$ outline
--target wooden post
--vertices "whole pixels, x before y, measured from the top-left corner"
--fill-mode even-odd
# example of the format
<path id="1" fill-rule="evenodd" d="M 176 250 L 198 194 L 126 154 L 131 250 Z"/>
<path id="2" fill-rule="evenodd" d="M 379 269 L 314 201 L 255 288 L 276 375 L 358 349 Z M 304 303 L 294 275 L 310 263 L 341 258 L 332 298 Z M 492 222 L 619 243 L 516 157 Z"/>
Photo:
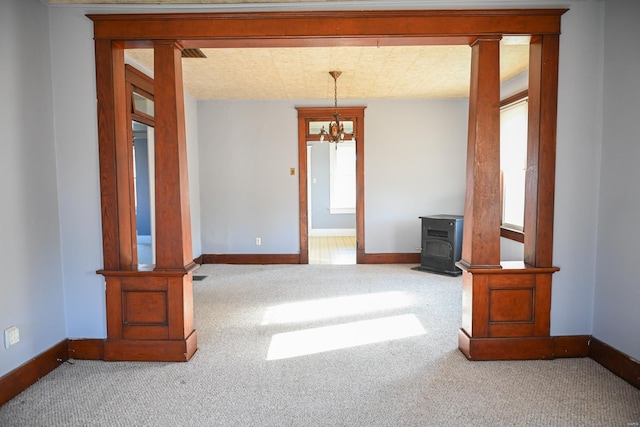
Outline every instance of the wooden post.
<path id="1" fill-rule="evenodd" d="M 525 209 L 524 228 L 525 232 L 524 249 L 524 262 L 532 266 L 549 268 L 552 264 L 555 174 L 557 103 L 557 79 L 558 73 L 559 35 L 533 36 L 530 45 L 529 85 L 529 105 L 527 167 L 525 198 Z"/>
<path id="2" fill-rule="evenodd" d="M 181 53 L 180 46 L 175 42 L 156 42 L 154 46 L 155 86 L 155 168 L 157 172 L 155 177 L 156 211 L 156 270 L 179 270 L 193 264 L 188 183 L 186 145 L 186 136 L 184 120 L 184 100 L 182 76 Z"/>
<path id="3" fill-rule="evenodd" d="M 117 220 L 110 217 L 111 211 L 102 210 L 107 229 L 105 248 L 111 248 L 113 240 L 118 242 L 117 250 L 105 251 L 105 269 L 98 272 L 106 277 L 107 339 L 104 344 L 104 360 L 188 361 L 197 350 L 197 337 L 193 321 L 192 271 L 196 266 L 192 259 L 191 234 L 187 173 L 186 142 L 180 47 L 174 42 L 155 43 L 155 74 L 154 95 L 155 105 L 156 267 L 142 266 L 133 263 L 133 245 L 135 241 L 133 210 L 131 164 L 131 145 L 126 135 L 131 123 L 126 114 L 127 101 L 124 95 L 124 58 L 122 49 L 113 48 L 110 59 L 108 53 L 112 48 L 107 42 L 97 42 L 97 68 L 114 70 L 99 81 L 100 93 L 123 93 L 114 97 L 115 100 L 101 108 L 107 116 L 101 132 L 110 131 L 113 122 L 113 135 L 101 135 L 101 142 L 105 142 L 104 153 L 101 146 L 101 166 L 103 197 L 110 196 L 108 205 L 117 207 Z M 118 192 L 116 199 L 112 199 L 114 177 Z M 119 263 L 114 260 L 119 253 Z"/>
<path id="4" fill-rule="evenodd" d="M 467 180 L 462 258 L 458 265 L 463 269 L 463 293 L 462 326 L 459 332 L 459 348 L 470 360 L 537 359 L 554 357 L 554 342 L 550 335 L 551 277 L 557 269 L 551 266 L 551 260 L 555 143 L 555 127 L 557 87 L 552 83 L 557 77 L 558 36 L 554 36 L 542 45 L 547 36 L 537 36 L 532 39 L 530 59 L 528 166 L 525 194 L 525 262 L 500 262 L 500 179 L 499 40 L 494 38 L 480 38 L 472 46 L 469 138 L 467 158 Z"/>
<path id="5" fill-rule="evenodd" d="M 469 105 L 469 117 L 464 222 L 462 254 L 461 264 L 468 268 L 484 268 L 491 269 L 500 268 L 500 149 L 500 71 L 499 64 L 500 54 L 500 37 L 479 38 L 472 44 L 471 79 Z"/>
<path id="6" fill-rule="evenodd" d="M 107 40 L 96 40 L 95 44 L 99 147 L 103 248 L 104 268 L 111 270 L 130 265 L 132 257 L 129 215 L 121 213 L 121 203 L 129 203 L 128 190 L 128 183 L 121 178 L 129 176 L 125 169 L 121 169 L 123 162 L 117 160 L 127 156 L 119 152 L 127 142 L 124 58 L 124 43 Z"/>

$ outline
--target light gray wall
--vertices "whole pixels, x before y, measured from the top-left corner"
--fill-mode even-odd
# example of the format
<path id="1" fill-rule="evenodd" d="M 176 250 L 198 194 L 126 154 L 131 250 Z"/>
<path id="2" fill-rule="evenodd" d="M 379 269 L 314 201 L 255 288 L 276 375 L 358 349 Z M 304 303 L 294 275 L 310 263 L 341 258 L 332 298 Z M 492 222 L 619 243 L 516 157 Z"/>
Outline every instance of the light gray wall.
<path id="1" fill-rule="evenodd" d="M 315 104 L 319 101 L 200 101 L 199 106 L 200 144 L 200 167 L 203 253 L 299 253 L 298 206 L 298 177 L 289 176 L 289 167 L 297 167 L 297 112 L 294 105 Z M 365 251 L 376 253 L 415 252 L 420 245 L 420 216 L 441 213 L 463 214 L 466 152 L 466 134 L 468 102 L 464 100 L 437 100 L 395 101 L 373 100 L 361 102 L 350 100 L 351 104 L 365 105 Z M 262 246 L 255 246 L 255 237 L 262 237 Z M 273 123 L 277 123 L 278 135 L 274 138 Z"/>
<path id="2" fill-rule="evenodd" d="M 7 327 L 16 326 L 20 332 L 20 342 L 8 349 L 0 342 L 0 377 L 35 356 L 66 338 L 65 326 L 56 169 L 49 37 L 48 8 L 35 0 L 3 0 L 0 4 L 0 169 L 0 269 L 2 276 L 0 283 L 0 338 Z"/>
<path id="3" fill-rule="evenodd" d="M 501 237 L 500 240 L 500 261 L 524 261 L 524 244 L 519 242 Z"/>
<path id="4" fill-rule="evenodd" d="M 452 2 L 424 1 L 419 7 L 527 7 L 554 6 L 571 8 L 562 18 L 557 142 L 557 179 L 554 232 L 554 263 L 562 269 L 554 276 L 551 332 L 555 335 L 590 334 L 594 328 L 594 305 L 597 219 L 602 135 L 603 28 L 605 2 L 590 0 L 495 2 L 469 1 Z M 83 15 L 96 11 L 127 12 L 135 9 L 109 9 L 105 7 L 72 6 L 50 7 L 50 19 L 55 117 L 55 134 L 57 146 L 60 225 L 64 266 L 64 292 L 68 337 L 104 337 L 104 283 L 94 271 L 102 266 L 95 104 L 95 76 L 91 22 Z M 271 247 L 271 240 L 280 236 L 297 213 L 297 201 L 289 198 L 297 178 L 288 176 L 288 168 L 296 166 L 295 143 L 287 140 L 273 143 L 286 149 L 278 156 L 269 152 L 267 159 L 275 163 L 271 167 L 284 175 L 269 183 L 279 190 L 270 196 L 285 211 L 273 235 L 266 231 L 265 249 L 288 252 L 296 250 L 298 244 L 288 241 Z M 367 251 L 374 252 L 388 248 L 394 251 L 405 250 L 405 237 L 417 235 L 418 225 L 408 225 L 415 220 L 390 211 L 391 216 L 405 224 L 398 236 L 376 235 L 374 231 L 384 225 L 384 218 L 369 218 L 367 225 Z M 605 331 L 602 338 L 612 337 L 621 348 L 629 352 L 638 321 L 618 324 L 619 331 L 614 336 L 610 330 L 613 324 L 603 320 L 610 315 L 614 301 L 611 296 L 596 304 L 599 313 L 596 331 Z M 223 250 L 231 250 L 226 236 L 220 236 L 220 243 L 202 241 L 202 251 L 209 253 L 219 245 Z M 210 236 L 205 213 L 211 209 L 202 198 L 202 236 Z M 616 150 L 606 152 L 612 158 L 623 158 L 632 148 L 620 145 Z M 628 237 L 609 236 L 606 241 L 609 246 L 628 245 Z M 262 229 L 256 226 L 237 238 L 253 240 Z M 201 178 L 200 190 L 203 195 L 218 184 Z M 385 163 L 374 158 L 367 167 L 376 175 Z M 605 275 L 599 268 L 597 298 L 602 298 Z M 625 302 L 633 293 L 622 286 L 613 286 Z M 331 2 L 317 8 L 344 8 L 357 6 Z M 399 7 L 399 2 L 378 2 L 374 7 L 384 8 Z M 277 122 L 283 133 L 297 132 L 284 122 Z M 379 204 L 378 195 L 367 195 L 366 203 Z M 13 36 L 19 31 L 15 25 L 1 29 Z M 371 154 L 381 156 L 386 150 L 381 146 L 372 148 Z M 383 200 L 392 185 L 381 181 Z M 150 6 L 135 11 L 157 12 L 163 10 Z M 199 133 L 199 148 L 203 151 L 205 134 Z M 605 179 L 602 184 L 613 192 L 612 184 Z M 47 26 L 33 25 L 36 34 Z M 608 118 L 607 135 L 611 134 L 612 122 Z M 612 161 L 608 157 L 603 166 L 610 169 Z M 288 8 L 316 8 L 313 4 Z M 15 13 L 3 14 L 18 22 Z M 376 188 L 375 182 L 367 182 L 367 189 Z M 201 152 L 199 156 L 210 157 L 211 153 Z M 273 134 L 272 122 L 266 131 Z M 42 72 L 47 67 L 31 67 Z M 605 258 L 598 258 L 600 265 L 605 264 Z M 419 208 L 421 215 L 429 206 Z M 266 213 L 271 209 L 265 200 Z M 609 83 L 615 74 L 608 74 Z"/>
<path id="5" fill-rule="evenodd" d="M 560 45 L 556 178 L 554 229 L 554 264 L 561 268 L 553 277 L 551 324 L 551 335 L 590 334 L 592 326 L 592 320 L 598 196 L 599 169 L 601 140 L 602 70 L 602 24 L 604 3 L 599 1 L 577 1 L 571 3 L 570 10 L 563 15 Z"/>
<path id="6" fill-rule="evenodd" d="M 104 278 L 95 272 L 103 267 L 97 132 L 96 95 L 93 32 L 92 23 L 85 15 L 96 10 L 86 6 L 50 7 L 50 16 L 54 97 L 56 148 L 58 167 L 61 243 L 63 258 L 65 308 L 67 324 L 67 336 L 71 338 L 105 338 L 106 328 Z M 185 96 L 185 107 L 190 189 L 192 212 L 192 231 L 197 236 L 193 239 L 194 257 L 200 254 L 198 192 L 197 151 L 197 120 L 194 116 L 196 103 L 193 98 Z"/>
<path id="7" fill-rule="evenodd" d="M 369 102 L 365 114 L 365 248 L 367 253 L 396 253 L 419 252 L 421 231 L 420 216 L 436 214 L 463 214 L 464 204 L 468 112 L 468 100 L 378 100 Z"/>
<path id="8" fill-rule="evenodd" d="M 202 253 L 201 235 L 200 198 L 199 167 L 199 147 L 197 100 L 189 95 L 185 93 L 185 125 L 187 144 L 187 152 L 188 170 L 191 228 L 193 257 L 197 259 Z"/>
<path id="9" fill-rule="evenodd" d="M 58 169 L 60 216 L 60 228 L 62 237 L 65 307 L 68 338 L 102 338 L 106 336 L 105 297 L 104 279 L 95 272 L 102 267 L 102 242 L 98 158 L 95 71 L 91 21 L 87 19 L 82 8 L 50 8 L 50 13 L 56 146 Z"/>
<path id="10" fill-rule="evenodd" d="M 299 252 L 298 191 L 298 175 L 290 176 L 290 168 L 298 168 L 297 139 L 297 113 L 291 101 L 199 101 L 198 106 L 202 249 L 205 254 L 236 254 L 255 253 L 290 254 Z M 262 239 L 261 247 L 254 244 L 257 237 Z"/>
<path id="11" fill-rule="evenodd" d="M 595 285 L 595 303 L 593 329 L 593 336 L 640 360 L 640 309 L 640 281 L 636 268 L 638 261 L 640 234 L 640 166 L 640 84 L 639 80 L 640 60 L 640 28 L 640 4 L 635 0 L 606 2 L 604 54 L 604 108 L 602 158 L 602 177 L 600 183 L 600 194 Z"/>

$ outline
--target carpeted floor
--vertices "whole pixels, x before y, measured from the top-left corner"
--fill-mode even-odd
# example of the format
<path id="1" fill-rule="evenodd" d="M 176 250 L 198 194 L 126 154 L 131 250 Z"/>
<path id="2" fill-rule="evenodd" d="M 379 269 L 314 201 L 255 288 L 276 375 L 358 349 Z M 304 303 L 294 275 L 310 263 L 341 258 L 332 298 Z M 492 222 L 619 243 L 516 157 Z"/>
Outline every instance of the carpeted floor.
<path id="1" fill-rule="evenodd" d="M 550 361 L 468 362 L 457 349 L 457 331 L 460 325 L 461 279 L 410 270 L 411 265 L 286 265 L 256 266 L 204 265 L 195 274 L 208 277 L 194 283 L 196 325 L 199 349 L 189 363 L 135 363 L 80 361 L 64 365 L 0 408 L 0 426 L 13 426 L 623 426 L 637 426 L 640 421 L 640 392 L 590 359 L 561 359 Z"/>

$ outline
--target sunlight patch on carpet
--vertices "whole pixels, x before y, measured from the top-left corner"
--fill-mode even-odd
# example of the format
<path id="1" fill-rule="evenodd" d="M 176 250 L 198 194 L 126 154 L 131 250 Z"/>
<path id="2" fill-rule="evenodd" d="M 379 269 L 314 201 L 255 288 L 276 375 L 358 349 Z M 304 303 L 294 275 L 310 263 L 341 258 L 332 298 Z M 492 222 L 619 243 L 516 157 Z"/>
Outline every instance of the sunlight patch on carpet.
<path id="1" fill-rule="evenodd" d="M 316 328 L 277 334 L 273 335 L 267 355 L 267 360 L 278 360 L 319 353 L 394 340 L 427 334 L 416 315 L 412 314 L 402 315 Z"/>
<path id="2" fill-rule="evenodd" d="M 408 293 L 397 291 L 376 293 L 328 298 L 288 303 L 267 308 L 263 317 L 262 325 L 295 323 L 348 316 L 406 307 L 414 302 Z"/>

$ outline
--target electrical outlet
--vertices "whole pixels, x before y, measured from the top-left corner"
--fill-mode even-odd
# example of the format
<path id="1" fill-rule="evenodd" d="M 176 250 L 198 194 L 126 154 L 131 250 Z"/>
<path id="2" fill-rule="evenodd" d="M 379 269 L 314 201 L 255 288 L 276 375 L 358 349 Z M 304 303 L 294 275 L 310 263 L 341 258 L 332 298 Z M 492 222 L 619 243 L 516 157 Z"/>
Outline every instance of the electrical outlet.
<path id="1" fill-rule="evenodd" d="M 4 334 L 5 348 L 9 349 L 8 348 L 18 343 L 20 339 L 19 333 L 19 329 L 17 327 L 13 326 L 12 327 L 5 329 Z"/>
<path id="2" fill-rule="evenodd" d="M 259 246 L 261 245 L 261 239 L 262 238 L 258 237 L 256 239 L 256 245 Z"/>

